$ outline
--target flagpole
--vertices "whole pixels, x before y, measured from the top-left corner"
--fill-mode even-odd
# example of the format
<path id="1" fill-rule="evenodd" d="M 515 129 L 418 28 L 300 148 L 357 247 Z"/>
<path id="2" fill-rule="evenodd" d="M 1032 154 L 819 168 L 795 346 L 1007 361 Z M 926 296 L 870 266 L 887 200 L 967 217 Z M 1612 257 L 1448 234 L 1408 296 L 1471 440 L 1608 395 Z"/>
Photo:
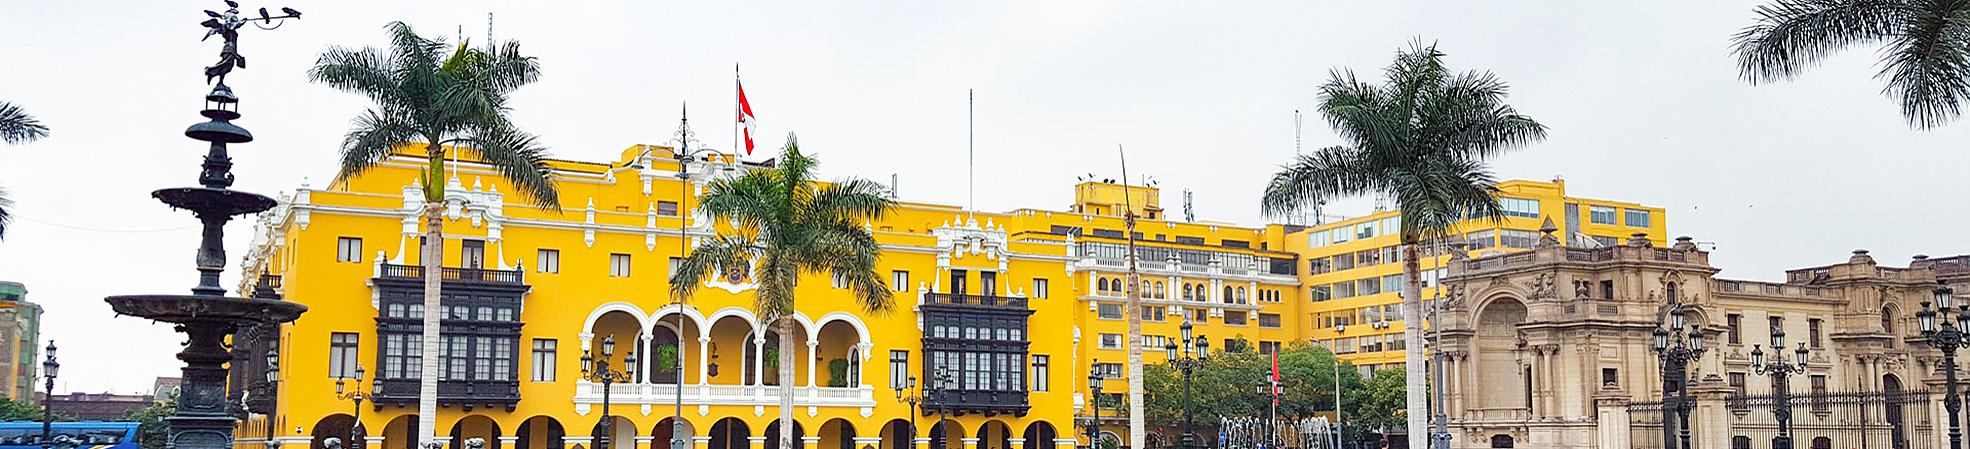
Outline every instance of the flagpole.
<path id="1" fill-rule="evenodd" d="M 975 118 L 975 96 L 972 89 L 968 89 L 967 94 L 968 103 L 967 136 L 967 215 L 970 216 L 971 210 L 975 210 L 975 130 L 974 126 Z"/>
<path id="2" fill-rule="evenodd" d="M 735 84 L 734 97 L 734 115 L 735 119 L 733 123 L 732 136 L 733 140 L 732 149 L 735 160 L 733 162 L 737 163 L 737 159 L 741 154 L 738 141 L 740 123 L 743 119 L 742 112 L 740 108 L 740 94 L 741 84 L 739 72 L 739 64 L 735 62 L 734 67 Z"/>

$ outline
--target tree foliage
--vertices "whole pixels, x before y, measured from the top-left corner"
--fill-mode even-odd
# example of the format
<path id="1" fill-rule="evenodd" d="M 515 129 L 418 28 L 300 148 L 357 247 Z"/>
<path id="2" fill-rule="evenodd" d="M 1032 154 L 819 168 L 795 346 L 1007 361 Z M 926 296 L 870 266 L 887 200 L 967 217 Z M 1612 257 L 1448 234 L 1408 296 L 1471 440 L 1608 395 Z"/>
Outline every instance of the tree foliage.
<path id="1" fill-rule="evenodd" d="M 9 144 L 20 144 L 44 138 L 48 135 L 48 128 L 17 105 L 0 100 L 0 141 Z M 0 190 L 0 238 L 4 238 L 7 224 L 11 221 L 10 211 L 12 204 L 4 190 Z"/>
<path id="2" fill-rule="evenodd" d="M 1283 348 L 1278 357 L 1283 388 L 1277 410 L 1278 418 L 1290 420 L 1333 413 L 1335 393 L 1335 375 L 1339 374 L 1343 418 L 1351 427 L 1384 428 L 1401 423 L 1405 392 L 1403 371 L 1390 369 L 1379 370 L 1371 379 L 1363 379 L 1353 365 L 1341 362 L 1325 348 L 1302 342 Z M 1272 360 L 1269 355 L 1247 352 L 1216 352 L 1192 373 L 1193 420 L 1200 433 L 1215 428 L 1225 417 L 1264 417 L 1270 409 L 1270 399 L 1263 390 L 1271 373 Z M 1146 366 L 1144 384 L 1148 395 L 1147 420 L 1151 427 L 1180 430 L 1183 423 L 1184 386 L 1181 374 L 1168 363 Z"/>
<path id="3" fill-rule="evenodd" d="M 1886 82 L 1882 92 L 1898 102 L 1905 120 L 1918 129 L 1931 129 L 1960 117 L 1964 100 L 1970 97 L 1970 3 L 1933 0 L 1777 0 L 1756 9 L 1758 19 L 1732 38 L 1742 78 L 1754 85 L 1793 78 L 1839 51 L 1858 46 L 1876 46 L 1879 60 L 1876 76 Z"/>
<path id="4" fill-rule="evenodd" d="M 0 398 L 0 421 L 43 421 L 44 410 L 41 405 L 32 402 Z M 66 414 L 54 413 L 54 421 L 69 421 L 74 419 Z"/>
<path id="5" fill-rule="evenodd" d="M 133 421 L 139 423 L 138 433 L 139 445 L 141 449 L 165 449 L 169 434 L 169 427 L 165 419 L 177 411 L 178 396 L 174 393 L 149 406 L 129 412 L 122 419 L 126 421 Z"/>

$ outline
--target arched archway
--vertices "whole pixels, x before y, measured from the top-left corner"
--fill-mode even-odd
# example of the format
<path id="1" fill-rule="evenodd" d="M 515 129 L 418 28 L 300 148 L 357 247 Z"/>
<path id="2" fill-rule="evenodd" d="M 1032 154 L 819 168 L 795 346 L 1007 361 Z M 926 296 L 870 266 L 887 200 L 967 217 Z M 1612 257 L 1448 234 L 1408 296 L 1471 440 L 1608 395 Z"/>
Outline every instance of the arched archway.
<path id="1" fill-rule="evenodd" d="M 753 385 L 749 367 L 753 362 L 753 337 L 755 330 L 753 320 L 747 311 L 722 311 L 712 317 L 709 333 L 712 340 L 709 345 L 710 358 L 707 362 L 706 371 L 711 384 L 728 385 Z"/>
<path id="2" fill-rule="evenodd" d="M 1122 439 L 1115 433 L 1111 431 L 1101 431 L 1099 434 L 1099 440 L 1095 445 L 1095 449 L 1118 449 L 1122 448 Z"/>
<path id="3" fill-rule="evenodd" d="M 453 425 L 449 434 L 451 438 L 450 443 L 447 447 L 451 449 L 466 449 L 468 440 L 474 438 L 484 439 L 486 449 L 501 449 L 500 442 L 501 431 L 498 424 L 492 419 L 483 415 L 471 415 L 463 418 Z"/>
<path id="4" fill-rule="evenodd" d="M 1034 421 L 1027 426 L 1022 435 L 1024 442 L 1019 449 L 1050 449 L 1054 448 L 1057 435 L 1052 425 L 1044 421 Z"/>
<path id="5" fill-rule="evenodd" d="M 550 416 L 541 415 L 529 418 L 521 424 L 515 434 L 516 438 L 515 449 L 565 449 L 565 429 L 557 420 Z"/>
<path id="6" fill-rule="evenodd" d="M 932 426 L 929 436 L 930 440 L 928 448 L 933 449 L 963 449 L 962 439 L 967 435 L 962 425 L 953 420 L 945 419 Z"/>
<path id="7" fill-rule="evenodd" d="M 692 447 L 692 439 L 697 434 L 689 420 L 678 421 L 676 417 L 666 417 L 653 426 L 651 432 L 651 449 L 665 449 L 675 447 L 682 447 L 688 449 Z M 682 429 L 678 428 L 681 422 Z"/>
<path id="8" fill-rule="evenodd" d="M 342 441 L 342 448 L 361 447 L 367 436 L 365 430 L 359 426 L 354 417 L 350 415 L 337 413 L 326 416 L 317 421 L 311 430 L 310 449 L 325 449 L 327 438 L 335 438 Z"/>
<path id="9" fill-rule="evenodd" d="M 415 414 L 405 414 L 390 420 L 385 426 L 383 433 L 384 442 L 383 449 L 416 449 L 417 435 L 421 433 L 418 425 L 419 417 Z"/>
<path id="10" fill-rule="evenodd" d="M 588 330 L 592 335 L 587 347 L 582 349 L 594 358 L 598 364 L 607 363 L 616 369 L 630 368 L 626 364 L 630 356 L 634 355 L 637 360 L 648 360 L 640 350 L 642 344 L 641 339 L 644 334 L 644 323 L 640 315 L 622 310 L 609 310 L 599 315 Z M 644 370 L 638 369 L 634 373 L 640 380 Z"/>
<path id="11" fill-rule="evenodd" d="M 766 438 L 760 449 L 780 449 L 780 431 L 781 420 L 776 420 L 769 424 L 761 436 Z M 804 439 L 807 435 L 803 425 L 796 420 L 793 424 L 793 441 L 796 449 L 807 449 Z"/>
<path id="12" fill-rule="evenodd" d="M 911 432 L 909 420 L 898 418 L 885 423 L 880 432 L 881 444 L 879 449 L 915 449 L 913 442 L 915 436 Z"/>
<path id="13" fill-rule="evenodd" d="M 991 420 L 981 424 L 977 432 L 976 449 L 1012 449 L 1010 442 L 1011 434 L 1010 427 L 1002 421 L 996 420 Z"/>
<path id="14" fill-rule="evenodd" d="M 1902 392 L 1903 386 L 1898 376 L 1892 373 L 1885 373 L 1882 380 L 1883 392 L 1886 399 L 1884 417 L 1890 427 L 1891 437 L 1891 448 L 1903 448 L 1908 447 L 1909 439 L 1909 431 L 1906 421 L 1905 413 L 1911 398 Z"/>
<path id="15" fill-rule="evenodd" d="M 862 340 L 854 325 L 846 321 L 835 320 L 822 323 L 817 333 L 818 344 L 812 348 L 817 352 L 811 359 L 820 361 L 822 371 L 816 373 L 817 385 L 828 387 L 855 387 L 861 385 L 862 360 L 859 351 Z"/>
<path id="16" fill-rule="evenodd" d="M 817 449 L 857 449 L 855 445 L 856 431 L 851 423 L 844 419 L 836 418 L 823 423 L 819 430 L 818 436 Z"/>
<path id="17" fill-rule="evenodd" d="M 724 418 L 715 422 L 710 429 L 710 438 L 708 449 L 750 449 L 749 439 L 751 435 L 749 428 L 743 421 L 737 418 Z"/>
<path id="18" fill-rule="evenodd" d="M 1529 384 L 1516 352 L 1519 348 L 1519 325 L 1527 318 L 1527 310 L 1523 304 L 1512 298 L 1497 298 L 1485 305 L 1478 314 L 1473 354 L 1477 363 L 1474 375 L 1483 382 L 1473 384 L 1483 386 L 1476 391 L 1476 406 L 1480 408 L 1517 408 L 1529 410 L 1528 390 Z"/>
<path id="19" fill-rule="evenodd" d="M 605 434 L 604 421 L 599 418 L 589 433 L 591 440 L 590 449 L 636 449 L 635 439 L 637 430 L 635 425 L 628 418 L 621 416 L 610 416 L 607 421 L 608 425 Z"/>

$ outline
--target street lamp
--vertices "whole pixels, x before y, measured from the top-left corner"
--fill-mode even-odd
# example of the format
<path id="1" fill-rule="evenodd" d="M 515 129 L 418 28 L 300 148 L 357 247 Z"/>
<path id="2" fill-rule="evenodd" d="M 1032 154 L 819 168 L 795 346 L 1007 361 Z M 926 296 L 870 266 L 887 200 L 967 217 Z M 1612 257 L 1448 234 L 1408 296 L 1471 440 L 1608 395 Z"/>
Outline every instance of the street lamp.
<path id="1" fill-rule="evenodd" d="M 1791 449 L 1791 416 L 1788 376 L 1805 373 L 1809 352 L 1804 341 L 1799 343 L 1795 352 L 1796 363 L 1788 363 L 1784 360 L 1785 332 L 1780 328 L 1774 328 L 1771 333 L 1771 344 L 1774 348 L 1773 363 L 1767 364 L 1763 350 L 1756 344 L 1751 354 L 1753 371 L 1758 374 L 1768 375 L 1772 378 L 1775 392 L 1775 401 L 1774 412 L 1778 423 L 1779 433 L 1773 440 L 1773 449 Z"/>
<path id="2" fill-rule="evenodd" d="M 51 339 L 45 350 L 45 359 L 42 365 L 45 381 L 43 405 L 44 409 L 43 424 L 43 430 L 41 440 L 42 449 L 48 449 L 52 443 L 52 413 L 51 404 L 54 398 L 53 393 L 54 382 L 58 375 L 59 365 L 56 356 L 57 348 Z"/>
<path id="3" fill-rule="evenodd" d="M 278 406 L 273 401 L 277 396 L 278 364 L 278 354 L 270 349 L 266 357 L 266 385 L 264 391 L 270 397 L 266 403 L 270 404 L 265 412 L 266 430 L 266 436 L 265 445 L 270 449 L 278 447 L 275 437 L 274 409 Z"/>
<path id="4" fill-rule="evenodd" d="M 361 447 L 355 445 L 362 444 L 357 430 L 361 427 L 360 420 L 362 409 L 362 403 L 372 398 L 372 391 L 365 391 L 363 387 L 366 369 L 358 363 L 354 370 L 354 377 L 355 389 L 347 390 L 345 385 L 347 378 L 337 376 L 335 391 L 338 399 L 354 402 L 354 418 L 348 431 L 349 438 L 347 447 Z M 270 382 L 275 372 L 270 368 L 269 374 Z M 268 419 L 271 421 L 271 414 Z"/>
<path id="5" fill-rule="evenodd" d="M 908 403 L 911 407 L 910 421 L 907 441 L 911 448 L 915 448 L 914 443 L 917 433 L 917 426 L 916 419 L 919 414 L 919 404 L 924 400 L 921 390 L 911 391 L 917 388 L 917 377 L 909 374 L 902 385 L 895 390 L 896 399 L 900 402 Z"/>
<path id="6" fill-rule="evenodd" d="M 1092 416 L 1086 431 L 1089 443 L 1088 449 L 1100 449 L 1098 444 L 1100 412 L 1100 402 L 1102 385 L 1105 378 L 1098 368 L 1100 362 L 1095 358 L 1091 364 L 1090 373 L 1088 377 L 1090 393 L 1089 407 L 1092 412 Z"/>
<path id="7" fill-rule="evenodd" d="M 610 411 L 611 400 L 610 395 L 613 383 L 631 381 L 636 363 L 635 353 L 626 354 L 623 371 L 615 371 L 609 364 L 609 359 L 612 358 L 615 347 L 613 335 L 608 335 L 602 343 L 602 356 L 599 360 L 591 356 L 587 348 L 583 350 L 582 362 L 583 376 L 586 380 L 603 383 L 603 412 L 601 420 L 602 435 L 600 441 L 595 445 L 597 449 L 610 449 L 613 421 Z"/>
<path id="8" fill-rule="evenodd" d="M 1931 301 L 1921 302 L 1922 309 L 1916 313 L 1921 332 L 1928 344 L 1942 352 L 1947 392 L 1944 399 L 1944 406 L 1948 412 L 1948 432 L 1951 449 L 1961 449 L 1963 434 L 1959 417 L 1962 407 L 1961 398 L 1958 394 L 1958 382 L 1955 355 L 1957 350 L 1970 345 L 1970 335 L 1966 335 L 1964 326 L 1970 323 L 1970 305 L 1955 305 L 1952 289 L 1947 286 L 1945 281 L 1938 279 L 1936 288 L 1932 292 L 1936 309 L 1931 310 Z M 1954 320 L 1949 319 L 1952 308 L 1957 310 Z M 1938 326 L 1938 316 L 1945 318 Z"/>
<path id="9" fill-rule="evenodd" d="M 1208 340 L 1202 336 L 1192 336 L 1193 324 L 1187 318 L 1180 326 L 1181 347 L 1177 342 L 1166 343 L 1165 348 L 1168 362 L 1180 370 L 1184 379 L 1184 432 L 1178 446 L 1183 449 L 1200 448 L 1198 436 L 1193 433 L 1192 402 L 1192 381 L 1193 371 L 1201 366 L 1208 358 Z"/>
<path id="10" fill-rule="evenodd" d="M 1266 423 L 1264 427 L 1266 433 L 1259 443 L 1261 449 L 1276 448 L 1279 442 L 1277 441 L 1279 424 L 1277 418 L 1277 406 L 1282 392 L 1280 379 L 1273 373 L 1268 373 L 1264 381 L 1258 387 L 1259 393 L 1270 398 Z"/>
<path id="11" fill-rule="evenodd" d="M 1662 409 L 1664 426 L 1664 441 L 1667 446 L 1679 440 L 1680 446 L 1668 446 L 1672 449 L 1677 448 L 1692 449 L 1689 417 L 1694 405 L 1690 399 L 1686 381 L 1690 377 L 1689 364 L 1700 359 L 1705 350 L 1703 335 L 1696 326 L 1687 323 L 1687 312 L 1680 303 L 1672 309 L 1667 318 L 1669 322 L 1656 327 L 1652 333 L 1652 344 L 1661 361 L 1664 402 Z M 1671 407 L 1671 399 L 1667 393 L 1672 390 L 1678 391 L 1680 395 Z M 1672 412 L 1678 425 L 1669 427 Z"/>
<path id="12" fill-rule="evenodd" d="M 723 156 L 721 152 L 702 146 L 688 126 L 688 108 L 680 118 L 680 126 L 670 142 L 676 146 L 673 152 L 678 166 L 676 176 L 679 180 L 679 199 L 677 211 L 680 258 L 689 257 L 689 246 L 690 239 L 686 237 L 689 220 L 685 217 L 690 197 L 689 162 L 704 155 Z M 674 298 L 673 303 L 677 310 L 676 369 L 676 388 L 675 413 L 673 418 L 672 449 L 685 449 L 688 445 L 684 439 L 686 424 L 683 414 L 683 382 L 685 350 L 683 338 L 684 322 L 683 304 L 681 298 Z M 639 170 L 647 168 L 641 161 L 654 151 L 647 148 L 632 160 L 630 167 Z M 720 171 L 730 172 L 734 169 L 728 165 Z M 700 144 L 700 148 L 693 150 L 691 144 Z"/>

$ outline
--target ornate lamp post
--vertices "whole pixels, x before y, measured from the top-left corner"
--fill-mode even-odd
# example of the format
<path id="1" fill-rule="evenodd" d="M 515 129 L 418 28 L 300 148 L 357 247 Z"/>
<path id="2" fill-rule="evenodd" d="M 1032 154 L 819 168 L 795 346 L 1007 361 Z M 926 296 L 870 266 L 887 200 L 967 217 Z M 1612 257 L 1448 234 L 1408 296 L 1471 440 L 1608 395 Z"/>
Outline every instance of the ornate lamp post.
<path id="1" fill-rule="evenodd" d="M 1705 351 L 1703 335 L 1696 326 L 1687 323 L 1687 311 L 1680 305 L 1676 305 L 1667 318 L 1669 322 L 1656 327 L 1652 333 L 1653 347 L 1661 360 L 1663 388 L 1665 393 L 1662 411 L 1665 446 L 1679 440 L 1681 446 L 1667 446 L 1672 449 L 1678 447 L 1685 449 L 1692 448 L 1689 416 L 1695 404 L 1690 399 L 1686 381 L 1690 377 L 1689 366 L 1691 362 L 1699 360 Z M 1678 391 L 1680 395 L 1671 406 L 1667 392 L 1673 390 Z M 1673 412 L 1677 425 L 1669 427 Z"/>
<path id="2" fill-rule="evenodd" d="M 43 424 L 43 431 L 41 437 L 41 448 L 47 449 L 52 445 L 52 413 L 51 404 L 53 400 L 53 392 L 54 382 L 58 374 L 59 364 L 56 358 L 57 349 L 51 339 L 49 344 L 45 349 L 45 359 L 42 365 L 45 381 L 43 405 L 44 409 Z"/>
<path id="3" fill-rule="evenodd" d="M 1180 326 L 1181 346 L 1176 342 L 1165 343 L 1167 362 L 1179 369 L 1184 379 L 1184 432 L 1178 446 L 1183 449 L 1193 449 L 1201 447 L 1198 436 L 1193 431 L 1194 423 L 1192 415 L 1192 378 L 1194 370 L 1201 367 L 1204 362 L 1208 360 L 1208 340 L 1202 336 L 1192 336 L 1193 325 L 1187 318 Z"/>
<path id="4" fill-rule="evenodd" d="M 1804 341 L 1800 342 L 1795 352 L 1796 363 L 1788 363 L 1784 360 L 1785 332 L 1781 329 L 1773 329 L 1770 342 L 1774 349 L 1774 363 L 1766 364 L 1765 355 L 1759 345 L 1755 345 L 1751 354 L 1753 371 L 1758 374 L 1768 375 L 1772 378 L 1775 395 L 1774 413 L 1778 423 L 1779 435 L 1773 438 L 1773 449 L 1791 449 L 1791 410 L 1788 377 L 1794 374 L 1805 373 L 1809 352 Z"/>
<path id="5" fill-rule="evenodd" d="M 919 405 L 923 399 L 922 391 L 917 389 L 917 378 L 913 375 L 909 375 L 901 386 L 895 390 L 896 399 L 900 402 L 908 403 L 911 407 L 910 421 L 907 441 L 913 449 L 917 432 L 916 418 L 919 413 Z"/>
<path id="6" fill-rule="evenodd" d="M 1966 335 L 1964 326 L 1970 323 L 1970 305 L 1956 305 L 1953 296 L 1953 290 L 1947 286 L 1945 281 L 1938 280 L 1938 285 L 1932 292 L 1936 309 L 1931 309 L 1931 301 L 1921 302 L 1922 309 L 1916 313 L 1922 335 L 1926 338 L 1926 342 L 1943 353 L 1943 366 L 1947 391 L 1943 403 L 1948 413 L 1948 432 L 1951 449 L 1962 449 L 1962 432 L 1959 415 L 1962 409 L 1962 402 L 1958 392 L 1958 381 L 1955 355 L 1957 350 L 1970 345 L 1970 335 Z M 1957 309 L 1953 320 L 1950 314 L 1952 309 Z M 1944 318 L 1939 326 L 1938 315 Z"/>
<path id="7" fill-rule="evenodd" d="M 237 2 L 228 0 L 225 13 L 206 11 L 206 37 L 221 36 L 224 43 L 217 63 L 203 70 L 209 81 L 219 81 L 206 96 L 206 107 L 200 114 L 209 120 L 189 127 L 184 136 L 209 144 L 196 187 L 156 189 L 150 196 L 172 207 L 191 211 L 202 223 L 201 243 L 195 260 L 200 279 L 189 295 L 158 294 L 105 297 L 115 312 L 172 324 L 188 338 L 177 358 L 185 363 L 182 369 L 183 391 L 177 410 L 167 420 L 169 428 L 168 446 L 178 449 L 231 449 L 236 417 L 230 413 L 227 394 L 228 362 L 233 359 L 224 342 L 242 326 L 294 321 L 307 307 L 280 300 L 229 297 L 219 281 L 227 263 L 223 246 L 224 224 L 235 216 L 259 213 L 273 208 L 277 202 L 266 196 L 229 189 L 234 181 L 227 145 L 253 141 L 251 133 L 230 121 L 240 118 L 238 98 L 224 82 L 228 73 L 243 66 L 243 59 L 237 51 L 238 30 L 248 23 L 266 29 L 284 19 L 301 17 L 299 12 L 284 7 L 280 16 L 263 13 L 253 19 L 239 15 Z"/>
<path id="8" fill-rule="evenodd" d="M 358 445 L 363 444 L 357 431 L 361 427 L 360 420 L 362 409 L 362 403 L 372 398 L 372 392 L 362 390 L 365 376 L 365 368 L 359 364 L 355 368 L 354 374 L 355 388 L 345 392 L 345 377 L 338 377 L 335 384 L 337 399 L 342 400 L 354 401 L 354 419 L 348 431 L 349 441 L 347 447 L 363 447 Z"/>
<path id="9" fill-rule="evenodd" d="M 276 395 L 278 378 L 278 354 L 272 350 L 269 350 L 266 359 L 266 370 L 265 374 L 266 380 L 264 391 L 270 398 L 267 403 L 274 404 L 272 398 Z M 265 444 L 270 449 L 278 449 L 278 444 L 275 438 L 275 410 L 277 405 L 269 405 L 264 414 L 266 423 L 266 437 Z M 358 414 L 361 408 L 358 407 Z"/>
<path id="10" fill-rule="evenodd" d="M 1092 417 L 1087 427 L 1088 443 L 1088 449 L 1099 449 L 1098 443 L 1100 423 L 1100 402 L 1102 385 L 1105 378 L 1099 370 L 1092 367 L 1100 365 L 1098 359 L 1094 359 L 1090 369 L 1090 373 L 1088 377 L 1090 393 L 1089 407 L 1092 413 Z"/>
<path id="11" fill-rule="evenodd" d="M 598 359 L 591 356 L 588 350 L 584 348 L 582 359 L 583 379 L 603 383 L 603 413 L 601 419 L 602 436 L 595 446 L 598 449 L 609 449 L 613 430 L 613 417 L 610 412 L 611 399 L 610 395 L 613 383 L 627 382 L 633 379 L 633 372 L 636 365 L 635 353 L 626 354 L 623 371 L 614 371 L 608 360 L 612 358 L 615 345 L 612 335 L 608 335 L 602 343 L 602 357 Z"/>

